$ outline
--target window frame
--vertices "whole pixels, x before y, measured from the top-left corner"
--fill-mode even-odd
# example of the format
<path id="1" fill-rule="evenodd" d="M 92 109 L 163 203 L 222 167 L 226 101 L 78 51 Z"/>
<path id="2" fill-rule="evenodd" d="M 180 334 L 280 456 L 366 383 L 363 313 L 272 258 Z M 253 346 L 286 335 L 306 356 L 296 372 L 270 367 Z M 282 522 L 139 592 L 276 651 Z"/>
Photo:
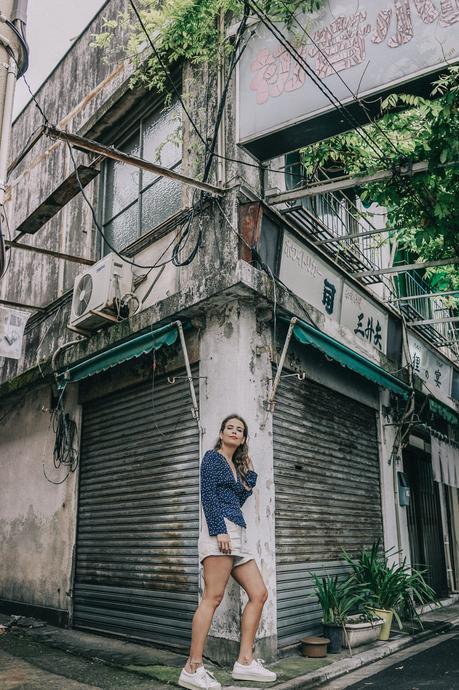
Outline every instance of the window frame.
<path id="1" fill-rule="evenodd" d="M 144 121 L 156 113 L 158 117 L 164 109 L 179 107 L 179 100 L 175 101 L 166 107 L 163 98 L 155 98 L 134 108 L 110 129 L 110 136 L 104 137 L 106 144 L 121 149 L 137 132 L 139 136 L 139 156 L 143 158 L 144 144 Z M 108 165 L 111 159 L 107 158 L 103 162 L 99 178 L 98 193 L 99 199 L 97 217 L 98 222 L 105 236 L 106 226 L 125 212 L 136 203 L 138 204 L 137 221 L 137 237 L 128 244 L 116 249 L 120 253 L 126 252 L 129 246 L 153 230 L 155 225 L 142 233 L 142 223 L 143 195 L 164 177 L 159 175 L 142 189 L 143 171 L 139 169 L 138 192 L 136 199 L 116 213 L 109 220 L 105 219 L 107 200 L 107 190 Z M 101 233 L 99 233 L 96 251 L 101 259 L 112 251 Z M 183 157 L 183 146 L 180 158 L 170 169 L 174 170 L 181 165 Z"/>

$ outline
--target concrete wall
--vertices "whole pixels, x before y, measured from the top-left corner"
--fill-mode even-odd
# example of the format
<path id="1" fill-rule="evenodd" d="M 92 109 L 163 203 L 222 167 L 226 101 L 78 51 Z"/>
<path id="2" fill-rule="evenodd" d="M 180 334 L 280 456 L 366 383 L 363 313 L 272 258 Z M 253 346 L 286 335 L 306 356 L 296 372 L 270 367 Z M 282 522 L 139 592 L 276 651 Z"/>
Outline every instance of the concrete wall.
<path id="1" fill-rule="evenodd" d="M 249 427 L 249 447 L 258 479 L 253 496 L 249 498 L 243 510 L 248 527 L 247 535 L 269 593 L 257 637 L 256 653 L 268 659 L 276 653 L 276 580 L 274 526 L 274 502 L 272 424 L 271 416 L 267 417 L 264 405 L 268 393 L 267 382 L 271 368 L 267 345 L 270 337 L 261 324 L 257 322 L 254 306 L 234 301 L 225 306 L 208 314 L 206 329 L 201 336 L 200 365 L 201 385 L 200 407 L 203 426 L 203 451 L 213 447 L 217 438 L 222 419 L 229 414 L 236 413 L 242 415 Z M 207 643 L 206 655 L 229 663 L 238 653 L 240 614 L 246 600 L 245 594 L 232 580 L 223 601 L 217 610 Z"/>
<path id="2" fill-rule="evenodd" d="M 51 419 L 51 390 L 48 385 L 27 393 L 9 408 L 9 414 L 5 416 L 7 409 L 2 407 L 3 418 L 0 424 L 1 470 L 0 493 L 0 598 L 17 602 L 25 602 L 34 606 L 67 611 L 70 606 L 70 599 L 72 556 L 76 524 L 76 485 L 77 473 L 71 473 L 62 484 L 53 484 L 45 478 L 45 472 L 51 481 L 60 482 L 67 474 L 66 467 L 56 470 L 53 464 L 54 433 L 50 427 Z M 67 408 L 79 423 L 79 411 L 75 404 L 75 394 L 69 391 Z"/>
<path id="3" fill-rule="evenodd" d="M 403 462 L 400 447 L 400 441 L 393 417 L 386 413 L 389 400 L 389 395 L 387 391 L 382 391 L 380 397 L 380 408 L 378 416 L 378 434 L 380 450 L 380 470 L 384 536 L 384 545 L 386 550 L 392 550 L 390 557 L 391 562 L 398 562 L 399 558 L 406 557 L 408 564 L 410 561 L 410 547 L 407 518 L 407 508 L 399 506 L 397 471 L 403 471 Z M 398 550 L 402 553 L 397 555 Z M 395 448 L 395 455 L 392 454 Z"/>

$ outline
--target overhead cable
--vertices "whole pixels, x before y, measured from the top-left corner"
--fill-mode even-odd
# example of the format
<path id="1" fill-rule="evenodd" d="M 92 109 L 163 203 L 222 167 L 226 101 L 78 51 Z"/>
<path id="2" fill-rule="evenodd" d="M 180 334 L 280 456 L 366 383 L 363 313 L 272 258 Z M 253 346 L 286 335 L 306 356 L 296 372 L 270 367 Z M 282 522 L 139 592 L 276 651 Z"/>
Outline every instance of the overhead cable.
<path id="1" fill-rule="evenodd" d="M 376 154 L 380 158 L 385 159 L 384 151 L 380 148 L 378 144 L 371 139 L 355 117 L 350 113 L 346 107 L 327 85 L 324 83 L 304 58 L 271 20 L 267 14 L 260 8 L 254 0 L 248 0 L 249 5 L 261 21 L 295 61 L 308 75 L 320 91 L 327 99 L 343 116 L 351 126 L 365 142 Z"/>

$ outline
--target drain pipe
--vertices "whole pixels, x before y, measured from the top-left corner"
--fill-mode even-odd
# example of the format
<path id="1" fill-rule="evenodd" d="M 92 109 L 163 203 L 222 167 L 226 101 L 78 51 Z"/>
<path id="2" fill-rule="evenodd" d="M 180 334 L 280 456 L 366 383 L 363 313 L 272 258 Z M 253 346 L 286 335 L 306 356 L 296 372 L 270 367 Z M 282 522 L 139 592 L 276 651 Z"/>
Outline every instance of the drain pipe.
<path id="1" fill-rule="evenodd" d="M 290 321 L 289 327 L 279 362 L 275 378 L 273 384 L 272 389 L 268 398 L 266 406 L 269 412 L 273 412 L 275 405 L 275 398 L 277 390 L 280 380 L 286 356 L 293 332 L 294 327 L 298 321 L 298 317 L 293 317 Z"/>
<path id="2" fill-rule="evenodd" d="M 14 94 L 17 75 L 17 67 L 14 59 L 10 56 L 8 64 L 4 63 L 0 64 L 0 68 L 7 69 L 6 83 L 2 119 L 2 126 L 0 136 L 0 208 L 3 207 L 5 197 L 9 150 L 11 135 L 11 124 L 14 100 Z"/>

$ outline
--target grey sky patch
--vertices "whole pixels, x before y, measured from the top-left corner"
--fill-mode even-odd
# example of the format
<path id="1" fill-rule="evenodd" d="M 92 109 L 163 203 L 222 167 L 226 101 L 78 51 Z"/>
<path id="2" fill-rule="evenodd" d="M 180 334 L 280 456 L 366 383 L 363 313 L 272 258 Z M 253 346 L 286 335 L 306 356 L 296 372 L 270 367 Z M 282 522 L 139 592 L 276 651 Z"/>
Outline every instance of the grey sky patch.
<path id="1" fill-rule="evenodd" d="M 71 46 L 74 39 L 78 37 L 83 30 L 107 0 L 29 0 L 27 30 L 27 36 L 30 49 L 30 63 L 29 68 L 25 76 L 33 92 L 37 90 L 56 65 Z M 14 110 L 14 118 L 18 115 L 30 99 L 30 95 L 23 79 L 19 79 L 16 88 Z"/>

